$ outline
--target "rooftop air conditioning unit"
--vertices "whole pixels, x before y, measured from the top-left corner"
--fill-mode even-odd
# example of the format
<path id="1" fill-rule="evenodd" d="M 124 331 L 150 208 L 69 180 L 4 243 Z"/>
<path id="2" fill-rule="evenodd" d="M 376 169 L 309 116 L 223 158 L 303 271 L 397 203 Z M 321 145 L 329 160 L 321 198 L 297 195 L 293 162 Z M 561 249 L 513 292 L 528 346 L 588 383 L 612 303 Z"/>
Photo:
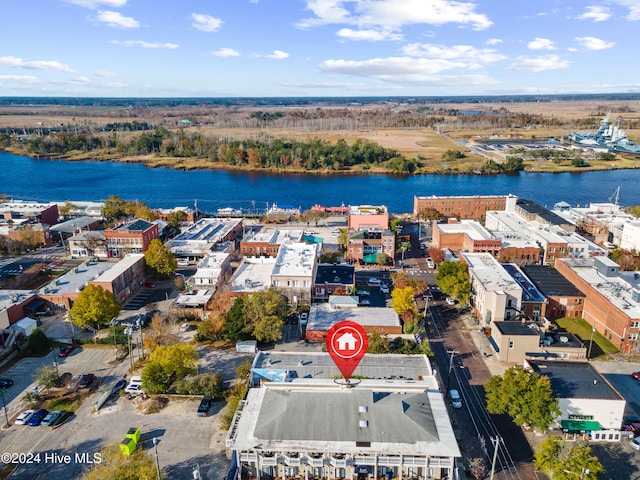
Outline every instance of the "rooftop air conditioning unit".
<path id="1" fill-rule="evenodd" d="M 368 421 L 366 420 L 359 420 L 359 427 L 362 428 L 368 428 Z"/>
<path id="2" fill-rule="evenodd" d="M 565 336 L 560 336 L 559 339 L 560 343 L 566 344 L 569 343 L 569 338 Z"/>
<path id="3" fill-rule="evenodd" d="M 367 413 L 368 409 L 369 408 L 365 405 L 360 405 L 359 408 L 359 413 L 364 414 L 362 413 Z"/>

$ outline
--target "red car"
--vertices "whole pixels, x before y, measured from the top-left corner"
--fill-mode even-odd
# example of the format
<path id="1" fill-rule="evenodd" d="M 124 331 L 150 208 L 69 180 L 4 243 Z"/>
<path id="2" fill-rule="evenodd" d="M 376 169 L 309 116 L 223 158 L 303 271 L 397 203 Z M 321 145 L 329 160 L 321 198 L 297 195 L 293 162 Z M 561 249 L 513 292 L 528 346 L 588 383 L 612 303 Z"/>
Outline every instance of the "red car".
<path id="1" fill-rule="evenodd" d="M 60 348 L 58 355 L 60 357 L 66 357 L 74 350 L 74 346 L 73 345 L 70 345 Z"/>
<path id="2" fill-rule="evenodd" d="M 636 372 L 633 372 L 631 375 L 634 379 L 640 381 L 640 371 Z"/>
<path id="3" fill-rule="evenodd" d="M 144 286 L 148 288 L 155 288 L 156 286 L 157 285 L 153 282 L 150 282 L 148 281 L 144 283 Z"/>

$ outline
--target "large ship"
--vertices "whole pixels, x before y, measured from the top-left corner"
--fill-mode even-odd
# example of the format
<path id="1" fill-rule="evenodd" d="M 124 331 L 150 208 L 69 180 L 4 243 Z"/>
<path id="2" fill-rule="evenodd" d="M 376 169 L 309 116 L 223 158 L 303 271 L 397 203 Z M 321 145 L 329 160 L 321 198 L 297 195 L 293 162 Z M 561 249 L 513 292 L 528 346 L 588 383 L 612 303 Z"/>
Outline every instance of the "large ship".
<path id="1" fill-rule="evenodd" d="M 595 133 L 587 132 L 569 132 L 568 138 L 577 144 L 592 148 L 605 148 L 608 152 L 630 153 L 636 155 L 640 155 L 640 145 L 628 140 L 626 132 L 620 126 L 620 117 L 615 125 L 609 121 L 608 115 L 601 121 L 600 127 Z"/>

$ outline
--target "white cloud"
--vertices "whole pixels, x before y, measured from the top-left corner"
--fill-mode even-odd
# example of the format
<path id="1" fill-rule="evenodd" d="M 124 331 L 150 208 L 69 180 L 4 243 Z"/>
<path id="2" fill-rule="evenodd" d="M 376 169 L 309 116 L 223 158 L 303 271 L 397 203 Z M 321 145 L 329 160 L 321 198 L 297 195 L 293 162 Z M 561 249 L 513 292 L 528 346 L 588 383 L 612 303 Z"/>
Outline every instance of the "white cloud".
<path id="1" fill-rule="evenodd" d="M 344 0 L 306 0 L 307 8 L 316 16 L 298 21 L 298 28 L 310 28 L 315 26 L 333 24 L 343 24 L 356 25 L 360 28 L 379 26 L 398 29 L 405 25 L 419 24 L 440 25 L 451 23 L 456 23 L 464 25 L 471 25 L 473 29 L 483 30 L 491 26 L 492 22 L 486 15 L 475 12 L 476 4 L 457 0 L 368 0 L 364 1 Z"/>
<path id="2" fill-rule="evenodd" d="M 431 59 L 407 57 L 389 57 L 387 58 L 376 58 L 362 61 L 328 60 L 321 64 L 321 69 L 325 71 L 362 77 L 374 78 L 382 81 L 396 83 L 408 83 L 420 85 L 473 85 L 493 83 L 492 79 L 485 74 L 467 75 L 438 75 L 442 72 L 458 68 L 469 68 L 465 62 L 455 62 L 444 59 Z"/>
<path id="3" fill-rule="evenodd" d="M 490 38 L 492 39 L 488 39 L 485 43 L 486 45 L 491 46 L 503 43 L 503 40 L 496 38 Z"/>
<path id="4" fill-rule="evenodd" d="M 527 57 L 521 56 L 516 58 L 516 62 L 509 66 L 507 70 L 524 70 L 536 72 L 555 69 L 567 68 L 570 62 L 562 59 L 558 56 L 549 54 L 551 55 L 547 55 L 536 57 Z"/>
<path id="5" fill-rule="evenodd" d="M 583 20 L 593 20 L 593 22 L 600 22 L 608 20 L 611 16 L 611 13 L 608 7 L 600 6 L 587 6 L 585 12 L 577 17 L 578 19 Z"/>
<path id="6" fill-rule="evenodd" d="M 140 23 L 132 17 L 126 17 L 121 14 L 122 13 L 110 11 L 99 11 L 95 17 L 97 21 L 105 24 L 110 27 L 127 29 L 140 28 Z"/>
<path id="7" fill-rule="evenodd" d="M 635 21 L 640 20 L 640 3 L 636 0 L 616 0 L 616 3 L 622 6 L 629 8 L 629 12 L 627 16 L 626 15 L 627 20 Z"/>
<path id="8" fill-rule="evenodd" d="M 284 82 L 280 82 L 279 85 L 296 88 L 325 89 L 359 89 L 367 86 L 363 84 L 350 83 L 346 82 L 316 82 L 302 83 Z"/>
<path id="9" fill-rule="evenodd" d="M 192 17 L 193 21 L 192 26 L 197 29 L 202 31 L 209 32 L 214 32 L 219 29 L 223 22 L 221 19 L 214 17 L 210 15 L 197 13 L 192 13 Z"/>
<path id="10" fill-rule="evenodd" d="M 17 68 L 22 68 L 36 70 L 50 70 L 59 71 L 67 73 L 74 73 L 74 70 L 69 66 L 54 60 L 38 60 L 26 61 L 20 58 L 11 56 L 0 57 L 0 66 L 5 66 Z"/>
<path id="11" fill-rule="evenodd" d="M 100 77 L 115 77 L 118 76 L 114 73 L 109 71 L 104 70 L 100 70 L 95 72 L 94 71 L 94 75 Z"/>
<path id="12" fill-rule="evenodd" d="M 127 40 L 129 41 L 112 40 L 111 44 L 121 45 L 126 47 L 130 47 L 137 46 L 148 49 L 175 49 L 179 47 L 179 44 L 169 43 L 150 42 L 139 40 Z"/>
<path id="13" fill-rule="evenodd" d="M 467 62 L 467 68 L 477 67 L 479 64 L 496 62 L 507 59 L 507 57 L 498 53 L 493 49 L 481 49 L 468 45 L 455 45 L 450 47 L 436 44 L 428 44 L 413 43 L 404 46 L 402 50 L 407 55 L 415 57 L 421 57 L 435 59 L 455 60 Z"/>
<path id="14" fill-rule="evenodd" d="M 92 9 L 96 9 L 104 6 L 112 8 L 120 8 L 125 6 L 128 0 L 62 0 L 67 3 L 76 5 L 82 7 Z"/>
<path id="15" fill-rule="evenodd" d="M 33 76 L 27 75 L 24 76 L 20 75 L 0 75 L 0 82 L 13 82 L 23 84 L 35 84 L 39 82 L 38 78 Z"/>
<path id="16" fill-rule="evenodd" d="M 267 58 L 278 60 L 280 60 L 285 59 L 289 57 L 289 54 L 283 51 L 279 50 L 274 50 L 271 54 L 261 55 L 262 57 Z"/>
<path id="17" fill-rule="evenodd" d="M 337 32 L 337 36 L 346 39 L 358 41 L 362 40 L 367 41 L 399 41 L 404 38 L 402 34 L 396 33 L 389 30 L 375 30 L 371 29 L 359 30 L 355 30 L 348 28 L 342 28 Z"/>
<path id="18" fill-rule="evenodd" d="M 219 50 L 211 52 L 211 55 L 221 57 L 230 57 L 239 56 L 240 54 L 239 52 L 231 48 L 220 48 Z"/>
<path id="19" fill-rule="evenodd" d="M 594 37 L 576 37 L 576 41 L 584 48 L 591 50 L 602 50 L 614 47 L 616 42 L 608 42 L 604 40 Z"/>
<path id="20" fill-rule="evenodd" d="M 555 43 L 551 40 L 546 38 L 542 38 L 538 37 L 528 43 L 527 46 L 529 49 L 536 50 L 556 50 Z"/>

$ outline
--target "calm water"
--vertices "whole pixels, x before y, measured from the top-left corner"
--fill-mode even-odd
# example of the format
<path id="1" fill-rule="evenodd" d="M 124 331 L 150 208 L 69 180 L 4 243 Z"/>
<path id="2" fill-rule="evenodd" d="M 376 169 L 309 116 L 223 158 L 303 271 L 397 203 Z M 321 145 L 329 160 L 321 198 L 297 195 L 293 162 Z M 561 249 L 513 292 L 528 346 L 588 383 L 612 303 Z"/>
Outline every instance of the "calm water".
<path id="1" fill-rule="evenodd" d="M 282 175 L 235 173 L 220 171 L 183 171 L 164 168 L 152 169 L 136 164 L 101 162 L 67 162 L 55 160 L 36 160 L 26 157 L 0 152 L 0 192 L 14 198 L 39 201 L 100 201 L 113 194 L 127 200 L 138 200 L 153 208 L 167 208 L 184 205 L 192 206 L 197 199 L 199 209 L 211 212 L 223 207 L 264 210 L 267 203 L 287 204 L 308 209 L 313 205 L 386 204 L 391 212 L 410 212 L 413 208 L 413 195 L 504 195 L 509 193 L 533 200 L 550 208 L 557 202 L 563 200 L 573 205 L 583 205 L 593 202 L 607 202 L 617 188 L 621 186 L 620 203 L 627 205 L 640 205 L 640 170 L 632 170 L 569 174 L 522 174 L 516 177 L 504 176 L 428 175 L 401 177 L 377 175 L 353 176 Z"/>

